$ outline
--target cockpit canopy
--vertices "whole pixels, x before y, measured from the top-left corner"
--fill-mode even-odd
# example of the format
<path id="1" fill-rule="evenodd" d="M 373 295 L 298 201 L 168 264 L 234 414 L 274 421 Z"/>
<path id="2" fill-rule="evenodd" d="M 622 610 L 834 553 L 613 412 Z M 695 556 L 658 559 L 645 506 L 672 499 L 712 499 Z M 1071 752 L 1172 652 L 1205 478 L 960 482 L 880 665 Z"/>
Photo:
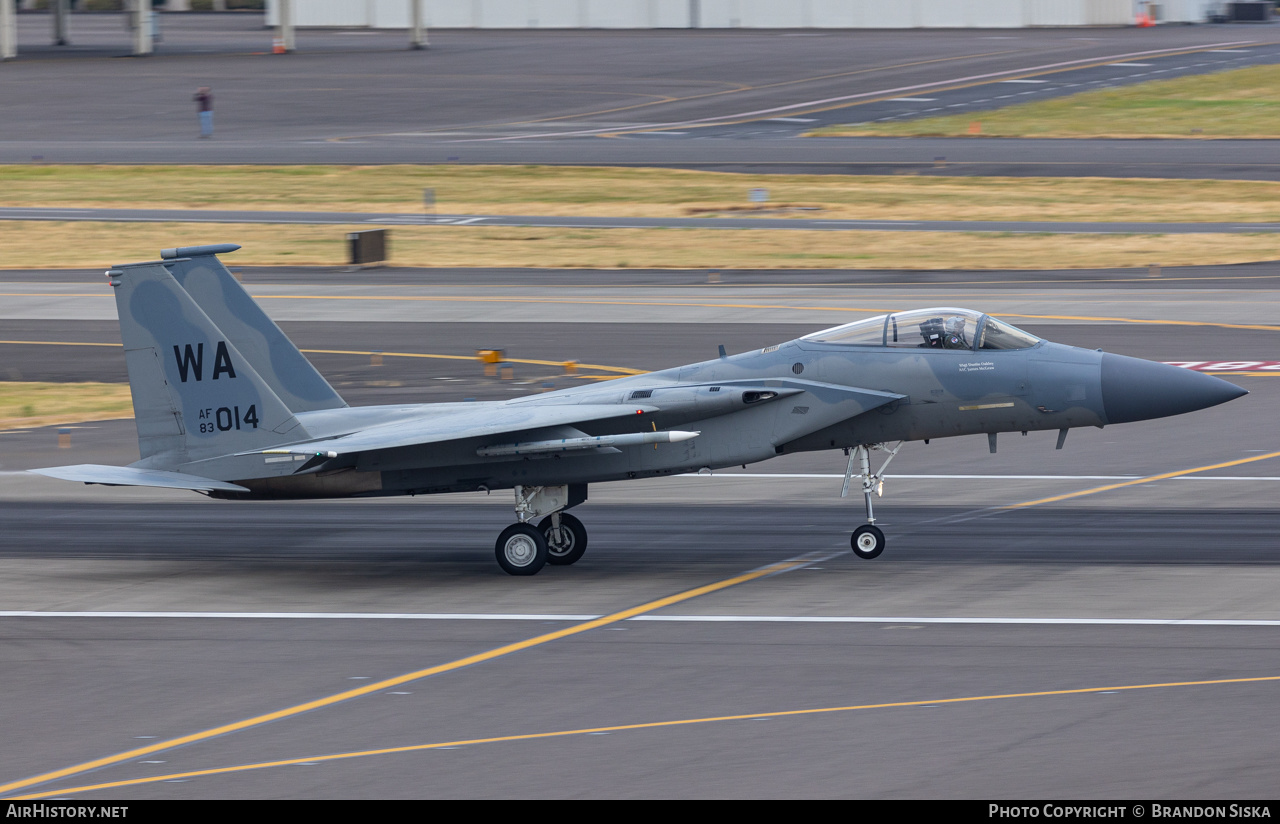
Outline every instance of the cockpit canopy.
<path id="1" fill-rule="evenodd" d="M 833 344 L 849 345 L 961 350 L 1004 350 L 1025 349 L 1035 346 L 1041 339 L 985 314 L 965 309 L 945 307 L 916 310 L 882 315 L 803 336 L 802 340 Z"/>

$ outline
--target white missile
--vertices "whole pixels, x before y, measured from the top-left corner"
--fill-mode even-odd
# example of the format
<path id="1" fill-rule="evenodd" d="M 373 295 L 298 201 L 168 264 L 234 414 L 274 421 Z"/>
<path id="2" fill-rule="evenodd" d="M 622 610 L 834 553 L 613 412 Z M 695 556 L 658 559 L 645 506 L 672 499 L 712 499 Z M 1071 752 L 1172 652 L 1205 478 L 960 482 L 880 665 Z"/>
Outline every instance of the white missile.
<path id="1" fill-rule="evenodd" d="M 493 457 L 553 453 L 600 448 L 662 443 L 673 443 L 688 440 L 698 436 L 701 432 L 683 431 L 657 431 L 652 432 L 573 438 L 493 445 L 480 448 L 476 454 L 482 457 Z"/>

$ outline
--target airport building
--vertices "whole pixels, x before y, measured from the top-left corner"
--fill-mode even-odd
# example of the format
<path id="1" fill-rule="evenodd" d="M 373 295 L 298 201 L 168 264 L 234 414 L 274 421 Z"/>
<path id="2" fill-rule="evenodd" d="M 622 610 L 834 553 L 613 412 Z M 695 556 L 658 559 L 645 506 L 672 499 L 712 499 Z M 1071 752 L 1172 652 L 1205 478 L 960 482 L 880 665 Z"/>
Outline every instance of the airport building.
<path id="1" fill-rule="evenodd" d="M 456 29 L 870 29 L 970 28 L 1001 29 L 1036 27 L 1113 26 L 1271 19 L 1271 2 L 1230 2 L 1226 0 L 900 0 L 891 4 L 877 0 L 266 0 L 266 26 L 278 28 L 277 48 L 293 52 L 295 28 L 361 28 L 409 30 L 412 47 L 425 45 L 425 31 L 433 28 Z M 152 0 L 120 0 L 134 55 L 150 54 L 156 29 Z M 17 11 L 28 8 L 32 0 L 0 0 L 0 61 L 17 56 Z M 55 45 L 66 41 L 66 20 L 77 0 L 47 0 Z M 190 0 L 166 0 L 158 6 L 168 12 L 190 11 Z"/>
<path id="2" fill-rule="evenodd" d="M 886 3 L 881 0 L 421 0 L 425 24 L 431 28 L 528 29 L 766 28 L 904 29 L 911 28 L 1013 28 L 1047 26 L 1131 26 L 1143 14 L 1158 22 L 1203 22 L 1228 3 L 1205 0 L 913 0 Z M 296 26 L 342 26 L 403 29 L 409 27 L 409 0 L 291 0 Z M 268 24 L 278 23 L 280 0 L 267 0 Z"/>

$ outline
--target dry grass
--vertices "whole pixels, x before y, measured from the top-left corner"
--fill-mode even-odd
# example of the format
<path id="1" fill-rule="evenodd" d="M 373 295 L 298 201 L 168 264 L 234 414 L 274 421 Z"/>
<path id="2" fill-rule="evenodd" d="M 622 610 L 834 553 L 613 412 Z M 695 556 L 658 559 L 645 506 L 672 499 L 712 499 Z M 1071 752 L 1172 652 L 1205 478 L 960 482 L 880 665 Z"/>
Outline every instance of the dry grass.
<path id="1" fill-rule="evenodd" d="M 0 166 L 0 205 L 8 207 L 236 209 L 264 210 L 422 212 L 422 189 L 435 188 L 439 213 L 680 217 L 726 213 L 747 206 L 750 188 L 768 188 L 773 204 L 817 206 L 823 211 L 791 213 L 796 217 L 926 220 L 931 219 L 1015 220 L 1280 221 L 1280 183 L 1247 181 L 1061 178 L 995 178 L 918 176 L 752 175 L 660 169 L 464 166 L 357 167 L 27 166 Z"/>
<path id="2" fill-rule="evenodd" d="M 1271 65 L 1170 80 L 1152 81 L 1122 88 L 1093 91 L 991 111 L 916 119 L 899 122 L 852 124 L 828 127 L 811 133 L 815 136 L 962 136 L 970 134 L 970 123 L 979 122 L 981 135 L 1018 137 L 1221 138 L 1274 138 L 1280 135 L 1280 66 Z"/>
<path id="3" fill-rule="evenodd" d="M 1042 269 L 1214 264 L 1280 259 L 1280 234 L 1077 235 L 920 232 L 850 232 L 790 230 L 633 229 L 587 230 L 398 226 L 391 229 L 391 265 L 441 267 L 687 268 L 1000 269 Z M 345 233 L 354 227 L 340 226 L 6 222 L 3 264 L 5 268 L 103 268 L 112 264 L 153 258 L 159 248 L 220 242 L 239 242 L 245 249 L 224 258 L 229 265 L 343 265 L 346 261 Z"/>
<path id="4" fill-rule="evenodd" d="M 0 429 L 26 428 L 87 421 L 133 417 L 133 408 L 128 384 L 0 382 Z"/>

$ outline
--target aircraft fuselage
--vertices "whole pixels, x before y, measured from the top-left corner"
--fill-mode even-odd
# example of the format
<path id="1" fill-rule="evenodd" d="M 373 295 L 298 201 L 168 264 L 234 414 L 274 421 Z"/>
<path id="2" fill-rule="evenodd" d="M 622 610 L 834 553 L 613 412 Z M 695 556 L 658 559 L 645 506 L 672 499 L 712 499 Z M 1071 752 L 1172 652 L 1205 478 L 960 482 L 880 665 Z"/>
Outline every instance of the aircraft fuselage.
<path id="1" fill-rule="evenodd" d="M 1054 430 L 1109 424 L 1104 396 L 1103 359 L 1121 357 L 1043 341 L 1023 350 L 867 349 L 797 340 L 774 347 L 590 386 L 475 407 L 581 403 L 644 407 L 638 414 L 577 427 L 577 434 L 604 435 L 680 428 L 701 433 L 691 440 L 642 448 L 500 458 L 478 457 L 483 439 L 368 452 L 303 473 L 257 472 L 262 458 L 239 458 L 246 471 L 238 478 L 225 467 L 217 473 L 251 489 L 255 498 L 422 494 L 600 482 L 662 476 L 755 463 L 788 452 L 846 448 L 862 444 L 930 439 L 984 433 Z M 414 416 L 414 407 L 364 407 L 300 415 L 312 433 L 320 416 L 328 417 L 323 429 L 341 432 L 348 417 L 366 426 L 381 414 L 398 419 Z M 1175 376 L 1184 370 L 1123 357 L 1128 361 Z M 210 473 L 209 461 L 187 465 L 183 471 Z M 542 434 L 549 438 L 569 435 L 559 426 Z"/>

